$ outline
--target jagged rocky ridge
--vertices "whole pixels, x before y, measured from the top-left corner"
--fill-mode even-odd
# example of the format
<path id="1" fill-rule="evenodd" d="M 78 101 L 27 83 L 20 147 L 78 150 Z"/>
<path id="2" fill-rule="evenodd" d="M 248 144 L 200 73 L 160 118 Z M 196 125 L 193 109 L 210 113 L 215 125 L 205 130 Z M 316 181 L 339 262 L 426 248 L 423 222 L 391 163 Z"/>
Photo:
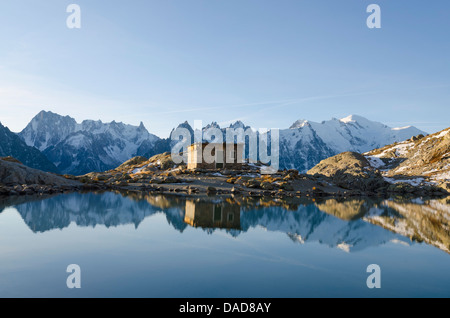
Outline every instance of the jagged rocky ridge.
<path id="1" fill-rule="evenodd" d="M 105 123 L 100 121 L 86 120 L 79 124 L 72 118 L 68 116 L 64 117 L 54 113 L 42 111 L 35 117 L 19 135 L 28 145 L 36 147 L 64 173 L 77 175 L 95 171 L 105 171 L 117 166 L 134 156 L 144 148 L 152 148 L 159 139 L 158 137 L 149 133 L 142 123 L 138 127 L 115 122 Z"/>

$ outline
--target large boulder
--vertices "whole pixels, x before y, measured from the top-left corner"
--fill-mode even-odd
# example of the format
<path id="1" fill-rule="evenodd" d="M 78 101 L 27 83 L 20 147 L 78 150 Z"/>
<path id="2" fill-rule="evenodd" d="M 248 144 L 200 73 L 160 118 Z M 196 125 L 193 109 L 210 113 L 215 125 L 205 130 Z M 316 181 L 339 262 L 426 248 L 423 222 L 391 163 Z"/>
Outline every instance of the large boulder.
<path id="1" fill-rule="evenodd" d="M 63 186 L 74 186 L 79 185 L 79 182 L 72 180 L 67 179 L 54 174 L 45 172 L 28 167 L 20 163 L 16 162 L 10 158 L 6 160 L 0 159 L 0 183 L 9 186 L 15 185 L 34 184 L 40 185 Z"/>
<path id="2" fill-rule="evenodd" d="M 378 170 L 374 169 L 363 155 L 353 152 L 345 152 L 332 157 L 331 157 L 322 161 L 315 167 L 308 171 L 308 174 L 312 175 L 325 177 L 331 179 L 334 184 L 345 189 L 367 191 L 379 191 L 387 188 L 388 184 L 384 179 Z"/>

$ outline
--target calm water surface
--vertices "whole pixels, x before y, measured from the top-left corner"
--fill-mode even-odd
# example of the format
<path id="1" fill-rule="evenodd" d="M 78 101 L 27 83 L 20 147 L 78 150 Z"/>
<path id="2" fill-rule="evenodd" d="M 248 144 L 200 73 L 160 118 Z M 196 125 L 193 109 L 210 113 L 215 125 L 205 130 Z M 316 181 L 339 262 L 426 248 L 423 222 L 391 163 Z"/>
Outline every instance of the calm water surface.
<path id="1" fill-rule="evenodd" d="M 191 198 L 111 193 L 75 193 L 43 198 L 0 198 L 0 297 L 289 297 L 406 297 L 450 297 L 450 205 L 448 200 L 382 200 L 354 199 L 346 201 L 327 200 L 316 202 L 303 200 L 277 203 L 256 199 Z M 81 268 L 81 289 L 68 289 L 66 284 L 68 264 L 78 264 Z M 378 264 L 381 268 L 381 289 L 368 289 L 366 267 L 371 264 Z"/>

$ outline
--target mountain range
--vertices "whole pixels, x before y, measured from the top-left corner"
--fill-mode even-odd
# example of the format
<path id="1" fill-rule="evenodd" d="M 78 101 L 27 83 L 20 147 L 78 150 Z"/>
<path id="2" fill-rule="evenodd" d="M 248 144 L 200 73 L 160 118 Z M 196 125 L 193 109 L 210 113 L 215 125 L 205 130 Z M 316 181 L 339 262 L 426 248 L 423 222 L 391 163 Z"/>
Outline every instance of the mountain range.
<path id="1" fill-rule="evenodd" d="M 148 132 L 142 123 L 139 127 L 116 122 L 104 123 L 100 121 L 86 120 L 79 124 L 72 118 L 68 116 L 64 117 L 54 113 L 42 111 L 36 116 L 31 121 L 19 135 L 27 145 L 37 148 L 64 173 L 77 175 L 97 171 L 104 171 L 118 166 L 140 152 L 142 148 L 151 149 L 159 138 Z"/>
<path id="2" fill-rule="evenodd" d="M 378 122 L 371 121 L 363 117 L 355 115 L 352 115 L 342 119 L 333 119 L 319 123 L 305 120 L 296 121 L 289 129 L 284 130 L 280 130 L 280 167 L 287 169 L 296 169 L 302 172 L 305 172 L 315 166 L 322 160 L 346 151 L 350 151 L 362 153 L 374 149 L 396 142 L 405 140 L 420 134 L 426 135 L 426 133 L 412 126 L 400 128 L 392 128 Z"/>
<path id="3" fill-rule="evenodd" d="M 39 164 L 30 165 L 30 159 L 24 164 L 47 171 L 55 171 L 54 167 L 48 166 L 40 162 L 46 158 L 55 166 L 57 171 L 67 174 L 81 175 L 91 172 L 98 172 L 113 169 L 134 156 L 150 157 L 163 152 L 170 151 L 173 144 L 171 138 L 164 139 L 149 133 L 142 123 L 138 126 L 129 125 L 119 122 L 104 123 L 100 121 L 86 120 L 78 124 L 75 119 L 68 116 L 62 116 L 51 112 L 41 111 L 18 135 L 27 146 L 37 148 L 44 156 L 36 154 Z M 345 151 L 366 152 L 398 141 L 402 141 L 417 135 L 426 133 L 412 126 L 401 128 L 391 128 L 383 124 L 371 121 L 359 116 L 354 115 L 341 119 L 333 119 L 319 123 L 303 120 L 298 120 L 288 129 L 280 129 L 280 169 L 295 169 L 304 172 L 311 168 L 324 159 Z M 210 127 L 221 129 L 224 134 L 226 128 L 222 128 L 214 122 L 203 128 L 204 133 Z M 243 123 L 239 121 L 228 126 L 232 128 L 250 128 Z M 193 131 L 189 123 L 185 122 L 177 126 Z M 5 148 L 3 137 L 0 143 L 0 149 Z M 13 155 L 6 152 L 5 155 Z"/>

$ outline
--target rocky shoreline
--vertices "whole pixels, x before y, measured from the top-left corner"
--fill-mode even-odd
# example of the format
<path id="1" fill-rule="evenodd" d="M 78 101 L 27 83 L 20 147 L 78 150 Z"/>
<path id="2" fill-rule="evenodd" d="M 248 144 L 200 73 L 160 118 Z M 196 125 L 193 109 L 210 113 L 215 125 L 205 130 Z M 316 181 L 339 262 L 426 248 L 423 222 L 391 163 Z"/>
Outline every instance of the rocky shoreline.
<path id="1" fill-rule="evenodd" d="M 190 171 L 181 170 L 163 176 L 159 175 L 151 178 L 130 178 L 126 175 L 118 177 L 119 181 L 111 181 L 102 174 L 92 178 L 67 176 L 74 183 L 68 184 L 24 184 L 8 185 L 0 184 L 0 196 L 42 195 L 84 191 L 128 191 L 161 194 L 170 194 L 196 196 L 208 195 L 229 196 L 265 197 L 280 198 L 314 198 L 335 197 L 340 198 L 365 196 L 370 197 L 389 197 L 393 196 L 414 197 L 445 197 L 449 194 L 443 189 L 435 186 L 415 187 L 405 183 L 386 184 L 379 188 L 372 188 L 365 190 L 358 188 L 345 188 L 334 184 L 332 178 L 316 175 L 300 174 L 296 171 L 287 171 L 274 175 L 261 176 L 249 175 L 248 171 L 219 171 Z"/>
<path id="2" fill-rule="evenodd" d="M 97 180 L 89 180 L 83 184 L 82 189 L 103 190 L 114 190 L 137 191 L 173 194 L 202 195 L 218 195 L 263 196 L 279 198 L 284 197 L 308 197 L 312 198 L 325 197 L 358 197 L 362 196 L 375 197 L 387 197 L 395 195 L 422 197 L 444 197 L 449 194 L 443 189 L 435 186 L 415 187 L 408 184 L 398 183 L 394 185 L 386 184 L 377 189 L 366 190 L 355 188 L 345 188 L 337 186 L 328 177 L 300 174 L 296 171 L 286 171 L 277 175 L 263 176 L 241 176 L 238 171 L 222 173 L 225 171 L 200 171 L 186 172 L 182 171 L 177 176 L 158 177 L 150 179 L 130 179 L 125 182 L 113 183 Z"/>
<path id="3" fill-rule="evenodd" d="M 74 180 L 83 183 L 83 187 L 101 190 L 126 190 L 165 193 L 195 195 L 205 194 L 210 195 L 233 195 L 281 198 L 282 197 L 307 197 L 311 198 L 328 197 L 356 197 L 360 196 L 375 197 L 403 196 L 416 197 L 444 197 L 450 194 L 445 188 L 432 184 L 411 185 L 407 182 L 388 183 L 379 170 L 371 166 L 369 162 L 363 155 L 349 152 L 338 155 L 325 160 L 305 174 L 301 174 L 296 170 L 287 170 L 269 175 L 261 174 L 261 166 L 257 164 L 245 164 L 238 170 L 223 169 L 217 170 L 206 170 L 202 169 L 188 170 L 184 165 L 176 166 L 171 160 L 169 152 L 148 159 L 143 157 L 136 157 L 126 162 L 116 169 L 101 173 L 92 173 L 78 177 L 65 176 Z"/>

